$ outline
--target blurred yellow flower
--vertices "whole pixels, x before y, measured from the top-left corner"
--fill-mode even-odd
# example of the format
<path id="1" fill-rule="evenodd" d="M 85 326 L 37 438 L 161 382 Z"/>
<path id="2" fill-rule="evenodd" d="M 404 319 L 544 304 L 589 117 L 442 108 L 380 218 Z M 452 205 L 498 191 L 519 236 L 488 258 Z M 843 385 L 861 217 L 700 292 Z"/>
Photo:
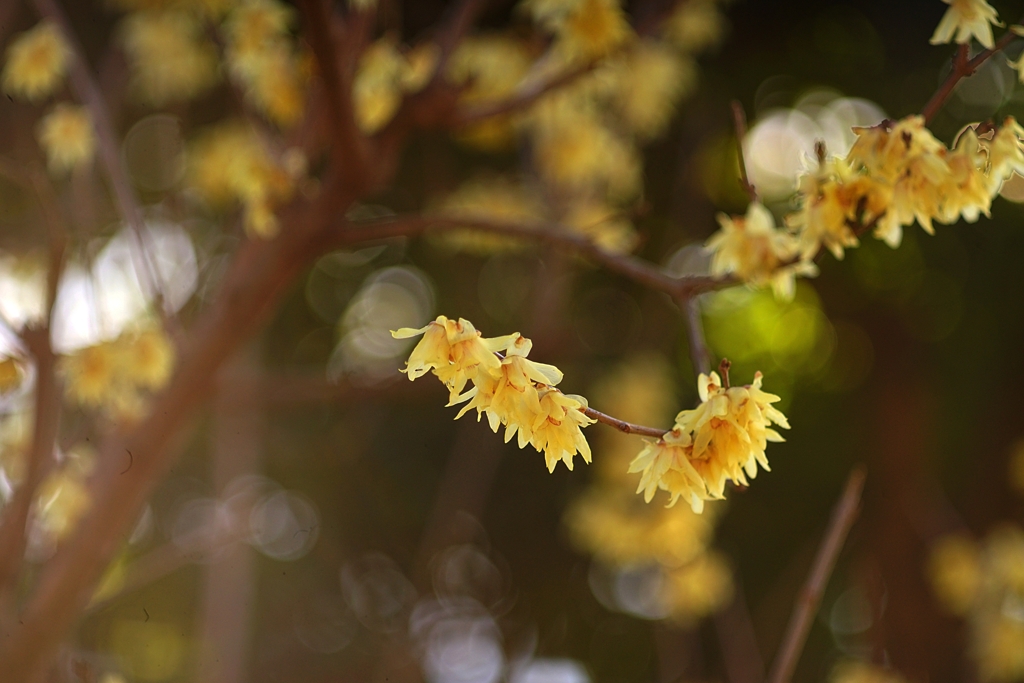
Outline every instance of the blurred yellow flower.
<path id="1" fill-rule="evenodd" d="M 556 29 L 558 37 L 556 47 L 568 60 L 592 60 L 605 56 L 630 39 L 634 35 L 619 0 L 579 0 Z"/>
<path id="2" fill-rule="evenodd" d="M 438 215 L 452 218 L 525 224 L 540 224 L 545 214 L 545 209 L 539 197 L 527 187 L 515 180 L 501 177 L 471 179 L 442 200 L 435 210 Z M 440 238 L 445 243 L 457 249 L 484 254 L 525 247 L 524 242 L 513 237 L 470 230 L 446 231 Z"/>
<path id="3" fill-rule="evenodd" d="M 51 171 L 59 173 L 68 171 L 76 167 L 88 164 L 92 159 L 96 151 L 97 139 L 91 116 L 84 107 L 61 103 L 39 122 L 38 133 L 39 141 L 46 154 Z"/>
<path id="4" fill-rule="evenodd" d="M 662 134 L 670 121 L 679 98 L 694 87 L 696 80 L 696 68 L 692 60 L 679 55 L 667 45 L 656 41 L 646 40 L 637 44 L 613 64 L 617 94 L 611 102 L 616 105 L 625 124 L 631 131 L 642 139 L 649 140 Z"/>
<path id="5" fill-rule="evenodd" d="M 973 628 L 971 643 L 971 651 L 978 667 L 978 677 L 983 681 L 1007 682 L 1020 680 L 1024 675 L 1024 622 L 1017 618 L 997 612 L 984 615 Z"/>
<path id="6" fill-rule="evenodd" d="M 962 44 L 969 44 L 972 37 L 985 47 L 991 49 L 994 44 L 992 26 L 1002 26 L 998 19 L 997 11 L 985 0 L 942 0 L 951 7 L 945 13 L 930 40 L 932 45 L 947 43 L 953 41 Z"/>
<path id="7" fill-rule="evenodd" d="M 54 92 L 64 78 L 71 55 L 70 50 L 57 26 L 50 21 L 44 20 L 31 29 L 23 33 L 13 40 L 7 49 L 5 65 L 1 77 L 4 91 L 11 95 L 34 101 L 41 99 Z"/>
<path id="8" fill-rule="evenodd" d="M 692 54 L 700 51 L 719 42 L 725 30 L 725 21 L 717 6 L 719 0 L 688 0 L 676 4 L 674 11 L 664 23 L 662 29 L 663 35 L 670 41 L 685 52 Z"/>
<path id="9" fill-rule="evenodd" d="M 905 683 L 905 679 L 896 671 L 860 661 L 847 660 L 840 663 L 834 668 L 830 677 L 830 683 Z"/>
<path id="10" fill-rule="evenodd" d="M 968 537 L 957 535 L 950 535 L 941 538 L 932 546 L 927 564 L 928 574 L 934 591 L 949 612 L 961 616 L 967 613 L 976 597 L 981 579 L 980 553 L 976 543 Z"/>
<path id="11" fill-rule="evenodd" d="M 527 75 L 531 62 L 531 56 L 527 47 L 521 40 L 499 34 L 468 37 L 460 42 L 450 59 L 446 73 L 447 78 L 452 82 L 463 87 L 460 97 L 462 102 L 468 105 L 499 102 L 511 97 Z M 458 139 L 466 144 L 493 151 L 504 149 L 511 146 L 515 138 L 514 115 L 489 117 L 458 132 Z"/>
<path id="12" fill-rule="evenodd" d="M 795 277 L 800 276 L 812 276 L 817 274 L 816 266 L 811 262 L 798 258 L 799 246 L 797 239 L 786 231 L 776 228 L 774 218 L 769 210 L 759 202 L 751 202 L 744 217 L 730 217 L 725 214 L 719 214 L 717 219 L 721 227 L 705 244 L 705 249 L 712 254 L 711 274 L 715 276 L 735 275 L 739 280 L 756 287 L 771 284 L 777 297 L 791 301 L 795 292 Z"/>
<path id="13" fill-rule="evenodd" d="M 191 99 L 213 85 L 219 77 L 215 45 L 205 36 L 203 24 L 191 13 L 181 10 L 135 12 L 126 17 L 121 28 L 122 40 L 132 71 L 133 86 L 145 102 L 158 106 L 166 103 Z"/>
<path id="14" fill-rule="evenodd" d="M 563 220 L 564 224 L 572 228 L 605 250 L 617 253 L 627 253 L 635 247 L 638 239 L 632 223 L 623 216 L 621 211 L 617 211 L 597 199 L 582 198 L 570 205 Z"/>
<path id="15" fill-rule="evenodd" d="M 4 394 L 19 388 L 24 378 L 25 372 L 19 359 L 12 357 L 0 357 L 0 394 Z"/>
<path id="16" fill-rule="evenodd" d="M 638 152 L 633 144 L 598 121 L 596 117 L 582 112 L 537 128 L 534 139 L 536 163 L 545 179 L 559 186 L 575 192 L 589 190 L 606 192 L 615 198 L 627 198 L 639 191 L 641 183 L 641 164 Z"/>
<path id="17" fill-rule="evenodd" d="M 665 577 L 665 598 L 670 617 L 678 622 L 687 623 L 712 614 L 727 604 L 732 597 L 734 588 L 729 564 L 723 555 L 717 552 L 709 551 L 698 555 L 693 561 L 668 571 Z"/>
<path id="18" fill-rule="evenodd" d="M 93 407 L 101 405 L 113 387 L 116 379 L 118 361 L 115 346 L 109 342 L 102 342 L 95 345 L 82 348 L 62 358 L 59 365 L 65 381 L 65 390 L 70 398 L 80 404 Z"/>
<path id="19" fill-rule="evenodd" d="M 174 347 L 164 330 L 158 326 L 151 326 L 121 334 L 116 342 L 118 359 L 121 364 L 121 372 L 138 387 L 149 389 L 158 389 L 166 383 L 170 376 L 174 361 Z"/>
<path id="20" fill-rule="evenodd" d="M 762 374 L 756 373 L 752 385 L 724 388 L 717 373 L 713 372 L 709 375 L 700 374 L 697 386 L 702 403 L 695 409 L 678 413 L 674 428 L 658 441 L 649 442 L 631 464 L 629 472 L 643 472 L 637 491 L 643 492 L 646 501 L 650 501 L 659 488 L 670 492 L 670 506 L 683 497 L 697 513 L 702 511 L 705 500 L 724 498 L 725 483 L 730 480 L 741 485 L 748 485 L 748 479 L 756 476 L 758 465 L 769 470 L 765 452 L 767 442 L 785 440 L 770 425 L 790 428 L 786 417 L 771 405 L 781 398 L 761 390 Z"/>
<path id="21" fill-rule="evenodd" d="M 368 47 L 361 56 L 353 85 L 352 95 L 357 124 L 364 133 L 374 133 L 381 129 L 393 118 L 401 103 L 403 95 L 402 85 L 408 65 L 404 58 L 397 48 L 393 39 L 385 37 L 378 40 Z"/>

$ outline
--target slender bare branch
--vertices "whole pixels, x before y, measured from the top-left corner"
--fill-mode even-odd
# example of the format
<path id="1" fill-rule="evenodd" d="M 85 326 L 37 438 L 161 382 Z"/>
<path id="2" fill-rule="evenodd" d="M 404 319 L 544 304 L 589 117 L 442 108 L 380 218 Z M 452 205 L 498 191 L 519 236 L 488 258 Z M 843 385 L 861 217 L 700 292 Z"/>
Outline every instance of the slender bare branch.
<path id="1" fill-rule="evenodd" d="M 755 186 L 750 182 L 746 166 L 743 146 L 747 133 L 747 125 L 746 116 L 743 107 L 739 101 L 733 100 L 731 104 L 732 109 L 737 146 L 737 152 L 741 186 L 751 202 L 758 201 L 758 195 Z"/>
<path id="2" fill-rule="evenodd" d="M 1008 46 L 1018 36 L 1009 29 L 995 44 L 992 48 L 984 50 L 973 58 L 968 59 L 968 47 L 965 43 L 958 46 L 953 58 L 951 71 L 921 111 L 921 115 L 927 124 L 931 121 L 942 107 L 962 78 L 972 76 L 982 64 L 994 55 Z"/>
<path id="3" fill-rule="evenodd" d="M 589 407 L 581 408 L 582 412 L 593 419 L 613 427 L 624 433 L 650 437 L 661 438 L 667 431 L 663 429 L 654 428 L 627 422 L 613 417 Z"/>
<path id="4" fill-rule="evenodd" d="M 829 578 L 849 531 L 858 515 L 860 498 L 866 476 L 863 467 L 857 467 L 848 476 L 844 489 L 834 508 L 828 528 L 816 555 L 810 572 L 799 594 L 782 642 L 768 679 L 768 683 L 789 683 L 805 643 Z"/>
<path id="5" fill-rule="evenodd" d="M 122 164 L 117 140 L 112 122 L 100 88 L 90 71 L 80 44 L 65 13 L 56 0 L 34 0 L 35 7 L 40 15 L 53 21 L 60 29 L 74 56 L 71 65 L 71 85 L 77 97 L 90 112 L 97 136 L 99 152 L 121 215 L 128 224 L 141 260 L 140 281 L 147 295 L 155 301 L 167 321 L 174 318 L 163 295 L 163 286 L 150 252 L 144 232 L 145 228 L 142 210 Z"/>
<path id="6" fill-rule="evenodd" d="M 631 255 L 608 251 L 566 226 L 555 223 L 526 224 L 439 216 L 435 217 L 413 214 L 372 221 L 347 223 L 345 229 L 333 233 L 326 248 L 336 248 L 397 237 L 412 237 L 428 232 L 440 232 L 467 229 L 510 236 L 540 243 L 583 256 L 610 271 L 624 276 L 653 290 L 664 292 L 678 301 L 684 301 L 699 294 L 735 285 L 737 281 L 730 277 L 719 278 L 707 276 L 673 276 L 652 263 Z"/>

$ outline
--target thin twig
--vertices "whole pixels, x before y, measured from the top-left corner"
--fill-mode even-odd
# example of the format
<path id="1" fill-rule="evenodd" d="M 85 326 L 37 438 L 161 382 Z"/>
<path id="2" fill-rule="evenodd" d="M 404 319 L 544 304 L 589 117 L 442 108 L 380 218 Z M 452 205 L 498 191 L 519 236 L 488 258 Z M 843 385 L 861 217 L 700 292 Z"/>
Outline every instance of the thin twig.
<path id="1" fill-rule="evenodd" d="M 163 285 L 151 256 L 144 232 L 145 228 L 142 210 L 122 164 L 117 140 L 111 119 L 99 87 L 88 68 L 82 48 L 65 13 L 55 0 L 33 0 L 38 13 L 57 24 L 74 57 L 71 66 L 71 85 L 77 97 L 90 112 L 97 137 L 100 155 L 114 194 L 121 215 L 128 224 L 142 263 L 140 282 L 148 297 L 155 301 L 167 323 L 173 321 L 173 313 L 163 294 Z"/>
<path id="2" fill-rule="evenodd" d="M 613 417 L 589 407 L 580 408 L 584 414 L 591 418 L 615 428 L 624 433 L 660 438 L 666 434 L 666 430 L 639 425 L 627 422 Z"/>
<path id="3" fill-rule="evenodd" d="M 858 515 L 860 498 L 866 474 L 863 468 L 858 466 L 848 476 L 843 492 L 834 508 L 828 528 L 814 560 L 810 573 L 798 597 L 777 656 L 768 679 L 768 683 L 789 683 L 804 645 L 827 583 L 849 531 Z"/>
<path id="4" fill-rule="evenodd" d="M 737 143 L 737 153 L 741 186 L 751 202 L 758 202 L 758 195 L 755 187 L 749 180 L 745 160 L 743 146 L 747 133 L 747 125 L 746 116 L 741 103 L 734 99 L 731 104 Z"/>
<path id="5" fill-rule="evenodd" d="M 456 113 L 452 122 L 453 127 L 460 127 L 487 119 L 522 110 L 528 107 L 547 94 L 571 83 L 594 70 L 598 63 L 590 62 L 547 79 L 537 81 L 522 89 L 507 99 L 468 107 Z"/>
<path id="6" fill-rule="evenodd" d="M 953 59 L 953 69 L 920 112 L 926 124 L 930 122 L 942 107 L 957 85 L 963 78 L 973 75 L 978 68 L 991 57 L 1005 48 L 1017 35 L 1009 30 L 994 44 L 993 48 L 984 50 L 973 58 L 968 59 L 968 46 L 964 44 L 959 45 Z"/>
<path id="7" fill-rule="evenodd" d="M 324 248 L 334 248 L 404 236 L 409 237 L 428 232 L 441 232 L 466 229 L 515 237 L 533 241 L 583 256 L 608 270 L 624 276 L 648 288 L 666 293 L 680 303 L 700 294 L 738 284 L 734 277 L 688 276 L 673 276 L 652 263 L 630 255 L 608 251 L 566 226 L 555 223 L 528 224 L 439 216 L 435 217 L 413 214 L 366 222 L 347 222 L 345 228 L 332 234 Z"/>

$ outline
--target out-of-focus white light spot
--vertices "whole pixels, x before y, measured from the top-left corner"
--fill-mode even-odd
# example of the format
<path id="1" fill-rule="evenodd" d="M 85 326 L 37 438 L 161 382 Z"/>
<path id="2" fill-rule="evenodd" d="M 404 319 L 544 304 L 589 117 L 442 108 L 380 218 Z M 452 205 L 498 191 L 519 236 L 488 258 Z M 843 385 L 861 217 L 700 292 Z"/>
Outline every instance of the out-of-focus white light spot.
<path id="1" fill-rule="evenodd" d="M 313 504 L 303 497 L 291 491 L 279 491 L 266 497 L 254 507 L 250 516 L 250 543 L 264 554 L 279 560 L 286 561 L 295 560 L 307 554 L 316 542 L 319 532 L 319 516 Z"/>
<path id="2" fill-rule="evenodd" d="M 339 595 L 321 594 L 295 613 L 294 630 L 296 637 L 308 648 L 318 653 L 328 654 L 340 651 L 352 641 L 358 627 L 356 620 Z"/>
<path id="3" fill-rule="evenodd" d="M 872 102 L 855 98 L 841 98 L 829 100 L 834 93 L 816 91 L 802 98 L 793 109 L 776 110 L 769 112 L 752 126 L 744 142 L 745 157 L 751 181 L 766 199 L 782 199 L 795 192 L 798 175 L 813 165 L 814 144 L 819 140 L 823 141 L 830 155 L 845 156 L 856 139 L 852 127 L 876 125 L 884 118 L 884 112 Z"/>
<path id="4" fill-rule="evenodd" d="M 435 304 L 432 288 L 426 276 L 420 270 L 409 267 L 388 267 L 369 276 L 351 302 L 340 322 L 342 337 L 328 364 L 328 375 L 334 379 L 346 373 L 359 373 L 369 377 L 393 375 L 396 358 L 404 353 L 409 344 L 408 340 L 396 340 L 391 337 L 390 330 L 409 326 L 418 327 L 427 322 Z"/>
<path id="5" fill-rule="evenodd" d="M 458 596 L 469 596 L 483 604 L 492 605 L 500 600 L 505 590 L 503 577 L 497 566 L 477 548 L 471 545 L 462 545 L 448 548 L 434 558 L 433 580 L 435 593 L 443 600 L 447 597 Z"/>
<path id="6" fill-rule="evenodd" d="M 185 171 L 184 143 L 181 133 L 181 125 L 176 117 L 165 114 L 155 114 L 139 120 L 128 132 L 125 137 L 122 150 L 129 175 L 137 186 L 146 190 L 157 191 L 168 190 L 181 181 Z"/>
<path id="7" fill-rule="evenodd" d="M 227 522 L 220 513 L 218 502 L 211 498 L 199 498 L 189 501 L 180 507 L 175 518 L 172 530 L 172 540 L 184 554 L 193 556 L 195 560 L 208 560 L 208 553 L 224 542 L 228 526 Z"/>
<path id="8" fill-rule="evenodd" d="M 110 240 L 94 261 L 91 270 L 75 264 L 68 266 L 61 281 L 55 306 L 52 337 L 54 348 L 59 352 L 66 352 L 116 337 L 126 326 L 145 315 L 151 305 L 148 295 L 152 282 L 172 310 L 178 310 L 191 296 L 196 286 L 198 272 L 195 252 L 187 233 L 179 226 L 166 222 L 150 222 L 143 234 L 145 254 L 137 248 L 137 238 L 125 228 Z"/>
<path id="9" fill-rule="evenodd" d="M 590 678 L 585 669 L 580 663 L 574 660 L 549 658 L 550 659 L 534 659 L 515 669 L 510 679 L 510 683 L 590 683 Z"/>
<path id="10" fill-rule="evenodd" d="M 474 600 L 463 598 L 443 603 L 430 599 L 421 602 L 410 618 L 410 631 L 420 644 L 424 674 L 429 683 L 492 683 L 499 679 L 505 667 L 505 658 L 500 643 L 500 632 L 492 617 Z"/>
<path id="11" fill-rule="evenodd" d="M 415 589 L 390 558 L 378 553 L 371 553 L 343 566 L 340 573 L 342 593 L 347 603 L 361 623 L 369 629 L 378 632 L 393 632 L 403 624 L 416 596 Z"/>
<path id="12" fill-rule="evenodd" d="M 830 611 L 828 620 L 829 626 L 834 633 L 841 635 L 850 635 L 864 632 L 870 628 L 873 622 L 873 611 L 871 603 L 864 591 L 855 587 L 847 590 L 836 599 Z"/>
<path id="13" fill-rule="evenodd" d="M 665 618 L 669 613 L 663 597 L 665 588 L 662 570 L 654 565 L 648 567 L 626 568 L 618 570 L 613 587 L 614 595 L 621 611 L 643 618 L 656 620 Z"/>
<path id="14" fill-rule="evenodd" d="M 15 256 L 7 254 L 0 254 L 0 312 L 6 320 L 16 327 L 23 327 L 27 322 L 41 321 L 45 312 L 46 284 L 46 265 L 43 259 L 35 256 Z"/>

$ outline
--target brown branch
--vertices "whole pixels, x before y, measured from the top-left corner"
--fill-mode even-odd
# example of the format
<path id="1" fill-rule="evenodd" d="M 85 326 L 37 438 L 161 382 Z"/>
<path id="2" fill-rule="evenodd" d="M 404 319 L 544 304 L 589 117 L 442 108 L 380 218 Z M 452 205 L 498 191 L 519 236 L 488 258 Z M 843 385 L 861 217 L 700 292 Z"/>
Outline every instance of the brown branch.
<path id="1" fill-rule="evenodd" d="M 535 82 L 527 87 L 520 90 L 507 99 L 465 107 L 463 110 L 456 112 L 452 119 L 452 127 L 460 127 L 495 117 L 516 112 L 528 107 L 547 94 L 569 84 L 594 70 L 599 62 L 589 62 L 548 79 Z"/>
<path id="2" fill-rule="evenodd" d="M 331 120 L 328 125 L 332 143 L 332 153 L 335 157 L 335 163 L 344 165 L 346 157 L 363 155 L 360 147 L 365 146 L 365 141 L 352 138 L 351 130 L 355 130 L 355 122 L 352 112 L 351 96 L 345 96 L 342 74 L 338 67 L 338 57 L 331 31 L 331 10 L 323 0 L 298 0 L 297 4 L 301 13 L 311 49 L 317 63 L 317 74 L 326 94 L 327 110 Z"/>
<path id="3" fill-rule="evenodd" d="M 100 156 L 107 174 L 120 213 L 129 226 L 142 262 L 140 281 L 148 296 L 154 300 L 167 322 L 172 320 L 173 316 L 162 293 L 163 287 L 145 239 L 143 214 L 137 198 L 121 162 L 119 147 L 112 122 L 100 88 L 90 72 L 81 46 L 65 13 L 55 0 L 34 0 L 35 7 L 40 15 L 54 22 L 59 28 L 74 57 L 71 62 L 71 86 L 77 97 L 90 112 L 97 137 Z"/>
<path id="4" fill-rule="evenodd" d="M 816 555 L 809 575 L 798 597 L 777 656 L 768 679 L 768 683 L 789 683 L 804 645 L 827 583 L 846 538 L 859 512 L 859 502 L 866 475 L 863 467 L 856 467 L 848 476 L 842 495 L 835 505 L 828 528 Z"/>
<path id="5" fill-rule="evenodd" d="M 691 276 L 673 276 L 651 263 L 635 256 L 608 251 L 566 226 L 555 223 L 525 224 L 440 216 L 434 217 L 412 214 L 374 221 L 358 222 L 346 222 L 345 229 L 337 231 L 331 235 L 325 249 L 336 248 L 397 237 L 412 237 L 428 232 L 441 232 L 467 229 L 525 239 L 583 256 L 610 271 L 624 276 L 648 288 L 666 293 L 679 303 L 699 294 L 735 285 L 738 281 L 731 277 Z"/>
<path id="6" fill-rule="evenodd" d="M 921 114 L 926 124 L 930 122 L 942 107 L 957 85 L 963 78 L 973 75 L 981 65 L 991 57 L 1005 48 L 1018 36 L 1009 30 L 994 44 L 993 48 L 984 50 L 978 54 L 974 58 L 968 59 L 968 46 L 964 44 L 959 45 L 952 61 L 952 70 L 923 108 Z"/>
<path id="7" fill-rule="evenodd" d="M 627 422 L 613 417 L 589 407 L 585 407 L 580 410 L 586 415 L 602 423 L 609 425 L 626 434 L 632 434 L 657 438 L 663 437 L 667 432 L 666 430 L 639 425 Z"/>
<path id="8" fill-rule="evenodd" d="M 745 112 L 740 102 L 736 100 L 732 100 L 731 106 L 733 115 L 737 146 L 737 153 L 741 186 L 751 202 L 758 202 L 758 195 L 755 187 L 749 180 L 745 161 L 745 157 L 743 147 L 744 141 L 747 135 L 747 124 Z"/>

